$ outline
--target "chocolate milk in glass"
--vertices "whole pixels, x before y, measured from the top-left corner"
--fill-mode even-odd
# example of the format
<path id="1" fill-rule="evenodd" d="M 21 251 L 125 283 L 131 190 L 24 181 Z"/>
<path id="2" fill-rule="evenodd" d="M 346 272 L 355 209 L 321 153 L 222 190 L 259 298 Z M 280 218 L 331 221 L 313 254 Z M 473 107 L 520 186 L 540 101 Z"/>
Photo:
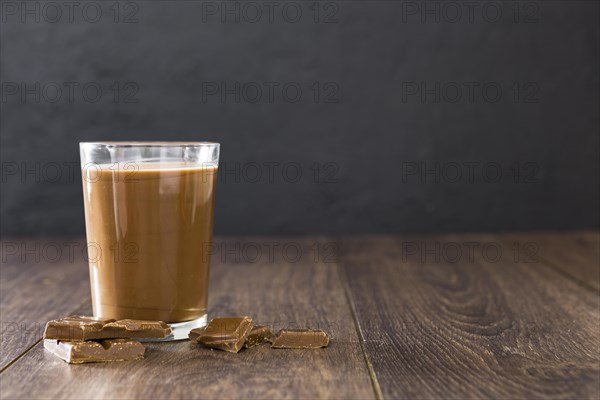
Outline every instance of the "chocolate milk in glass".
<path id="1" fill-rule="evenodd" d="M 175 162 L 143 162 L 83 166 L 82 173 L 93 309 L 95 316 L 122 319 L 162 320 L 169 323 L 193 320 L 205 316 L 207 307 L 210 249 L 212 238 L 216 175 L 216 166 L 204 167 Z"/>

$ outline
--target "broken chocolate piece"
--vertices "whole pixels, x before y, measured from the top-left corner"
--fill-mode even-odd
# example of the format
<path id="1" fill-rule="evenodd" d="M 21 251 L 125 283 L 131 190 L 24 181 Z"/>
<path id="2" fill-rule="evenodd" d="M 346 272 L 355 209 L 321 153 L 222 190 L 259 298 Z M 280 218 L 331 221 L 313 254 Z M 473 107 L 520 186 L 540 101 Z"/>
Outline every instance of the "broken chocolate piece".
<path id="1" fill-rule="evenodd" d="M 119 320 L 81 316 L 71 316 L 58 320 L 54 320 L 47 323 L 44 335 L 44 339 L 68 341 L 80 341 L 104 339 L 117 338 L 163 338 L 167 336 L 171 333 L 170 327 L 165 323 L 161 321 L 155 321 L 133 320 L 129 319 Z"/>
<path id="2" fill-rule="evenodd" d="M 75 342 L 52 340 L 44 340 L 44 348 L 51 352 L 68 363 L 75 364 L 94 362 L 125 361 L 143 359 L 145 350 L 144 346 L 140 342 L 129 339 L 104 339 L 106 340 L 95 341 Z"/>
<path id="3" fill-rule="evenodd" d="M 329 337 L 324 331 L 320 330 L 298 329 L 283 329 L 278 332 L 273 342 L 271 347 L 281 349 L 286 348 L 290 349 L 317 348 L 326 347 L 329 343 Z"/>
<path id="4" fill-rule="evenodd" d="M 254 326 L 245 340 L 244 347 L 249 348 L 262 344 L 273 341 L 274 336 L 271 330 L 268 326 Z"/>
<path id="5" fill-rule="evenodd" d="M 108 323 L 103 329 L 104 335 L 111 335 L 110 338 L 165 338 L 171 334 L 171 328 L 164 321 L 152 321 L 142 320 L 124 319 Z"/>
<path id="6" fill-rule="evenodd" d="M 209 323 L 196 339 L 199 342 L 208 347 L 215 348 L 236 353 L 240 350 L 252 328 L 253 324 L 251 317 L 246 316 L 244 317 L 236 317 L 214 318 Z"/>
<path id="7" fill-rule="evenodd" d="M 69 341 L 81 341 L 91 339 L 93 334 L 102 330 L 102 329 L 107 323 L 114 322 L 114 319 L 79 316 L 70 316 L 62 319 L 49 321 L 46 325 L 44 335 L 44 339 L 62 340 Z"/>
<path id="8" fill-rule="evenodd" d="M 205 329 L 205 327 L 200 327 L 202 328 L 197 328 L 193 329 L 189 332 L 188 336 L 191 341 L 197 342 L 198 340 L 198 339 L 204 331 Z"/>

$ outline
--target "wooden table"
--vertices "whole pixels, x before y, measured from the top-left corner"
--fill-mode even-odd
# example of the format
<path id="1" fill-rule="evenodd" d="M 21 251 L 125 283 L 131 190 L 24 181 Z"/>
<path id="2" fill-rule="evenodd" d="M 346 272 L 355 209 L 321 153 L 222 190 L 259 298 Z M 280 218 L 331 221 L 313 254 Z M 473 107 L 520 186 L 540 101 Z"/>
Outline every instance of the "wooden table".
<path id="1" fill-rule="evenodd" d="M 188 341 L 147 344 L 146 359 L 132 362 L 68 365 L 43 349 L 40 337 L 46 320 L 77 313 L 90 313 L 88 271 L 81 254 L 82 241 L 57 238 L 40 240 L 8 239 L 2 240 L 1 295 L 2 351 L 0 363 L 0 394 L 2 398 L 184 398 L 421 398 L 599 398 L 600 392 L 600 272 L 598 232 L 494 234 L 490 235 L 389 236 L 277 238 L 270 237 L 220 238 L 217 242 L 211 278 L 210 316 L 247 315 L 274 327 L 306 327 L 326 329 L 333 337 L 329 348 L 314 350 L 276 350 L 264 345 L 235 354 L 203 348 Z"/>

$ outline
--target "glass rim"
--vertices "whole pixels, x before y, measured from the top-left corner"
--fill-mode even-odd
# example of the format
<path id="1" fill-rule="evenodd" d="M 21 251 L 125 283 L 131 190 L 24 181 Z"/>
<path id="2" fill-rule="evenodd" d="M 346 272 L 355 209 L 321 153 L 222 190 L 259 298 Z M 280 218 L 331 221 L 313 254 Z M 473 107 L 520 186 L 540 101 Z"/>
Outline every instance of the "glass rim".
<path id="1" fill-rule="evenodd" d="M 218 147 L 221 143 L 206 141 L 104 141 L 100 142 L 79 142 L 79 147 L 90 146 L 124 147 L 192 147 L 213 146 Z"/>

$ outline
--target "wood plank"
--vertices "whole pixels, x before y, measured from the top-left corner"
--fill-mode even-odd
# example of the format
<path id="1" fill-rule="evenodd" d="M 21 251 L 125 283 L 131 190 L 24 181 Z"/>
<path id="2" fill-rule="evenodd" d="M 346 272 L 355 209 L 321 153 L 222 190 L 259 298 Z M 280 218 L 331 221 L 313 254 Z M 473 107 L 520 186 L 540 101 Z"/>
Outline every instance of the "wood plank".
<path id="1" fill-rule="evenodd" d="M 72 312 L 90 297 L 87 262 L 84 258 L 85 245 L 81 239 L 47 239 L 27 240 L 15 238 L 11 239 L 4 238 L 0 244 L 1 251 L 0 278 L 0 300 L 1 346 L 0 369 L 4 368 L 41 338 L 45 324 L 48 320 L 60 317 Z"/>
<path id="2" fill-rule="evenodd" d="M 493 235 L 467 235 L 463 236 L 385 238 L 354 238 L 343 242 L 341 260 L 345 278 L 360 325 L 366 348 L 385 398 L 598 398 L 600 394 L 600 306 L 598 294 L 583 288 L 542 263 L 514 262 L 510 248 L 503 247 L 503 256 L 497 259 L 494 246 L 503 246 Z M 467 250 L 476 244 L 480 245 L 471 258 Z M 457 245 L 462 246 L 463 254 L 457 258 Z M 485 245 L 487 254 L 481 254 Z"/>
<path id="3" fill-rule="evenodd" d="M 315 263 L 313 240 L 283 240 L 262 238 L 250 241 L 227 241 L 222 248 L 232 252 L 219 251 L 214 257 L 209 299 L 210 315 L 251 315 L 256 322 L 269 324 L 276 329 L 287 326 L 322 328 L 331 334 L 332 340 L 329 348 L 313 350 L 277 350 L 261 346 L 233 354 L 204 348 L 189 342 L 149 343 L 145 360 L 119 363 L 68 365 L 47 352 L 39 344 L 0 375 L 0 392 L 7 398 L 272 398 L 374 398 L 374 393 L 352 318 L 335 263 L 322 262 L 331 253 L 328 249 Z M 293 263 L 294 255 L 284 259 L 281 253 L 282 247 L 289 243 L 300 243 L 303 256 Z M 263 253 L 258 260 L 253 252 L 253 245 Z M 268 255 L 270 247 L 275 249 L 273 259 Z M 22 385 L 24 375 L 29 383 Z M 279 245 L 264 245 L 274 241 Z"/>
<path id="4" fill-rule="evenodd" d="M 514 249 L 519 248 L 522 260 L 536 262 L 540 260 L 569 276 L 584 286 L 600 293 L 600 231 L 577 231 L 575 232 L 542 232 L 498 235 L 500 239 L 512 244 Z"/>

